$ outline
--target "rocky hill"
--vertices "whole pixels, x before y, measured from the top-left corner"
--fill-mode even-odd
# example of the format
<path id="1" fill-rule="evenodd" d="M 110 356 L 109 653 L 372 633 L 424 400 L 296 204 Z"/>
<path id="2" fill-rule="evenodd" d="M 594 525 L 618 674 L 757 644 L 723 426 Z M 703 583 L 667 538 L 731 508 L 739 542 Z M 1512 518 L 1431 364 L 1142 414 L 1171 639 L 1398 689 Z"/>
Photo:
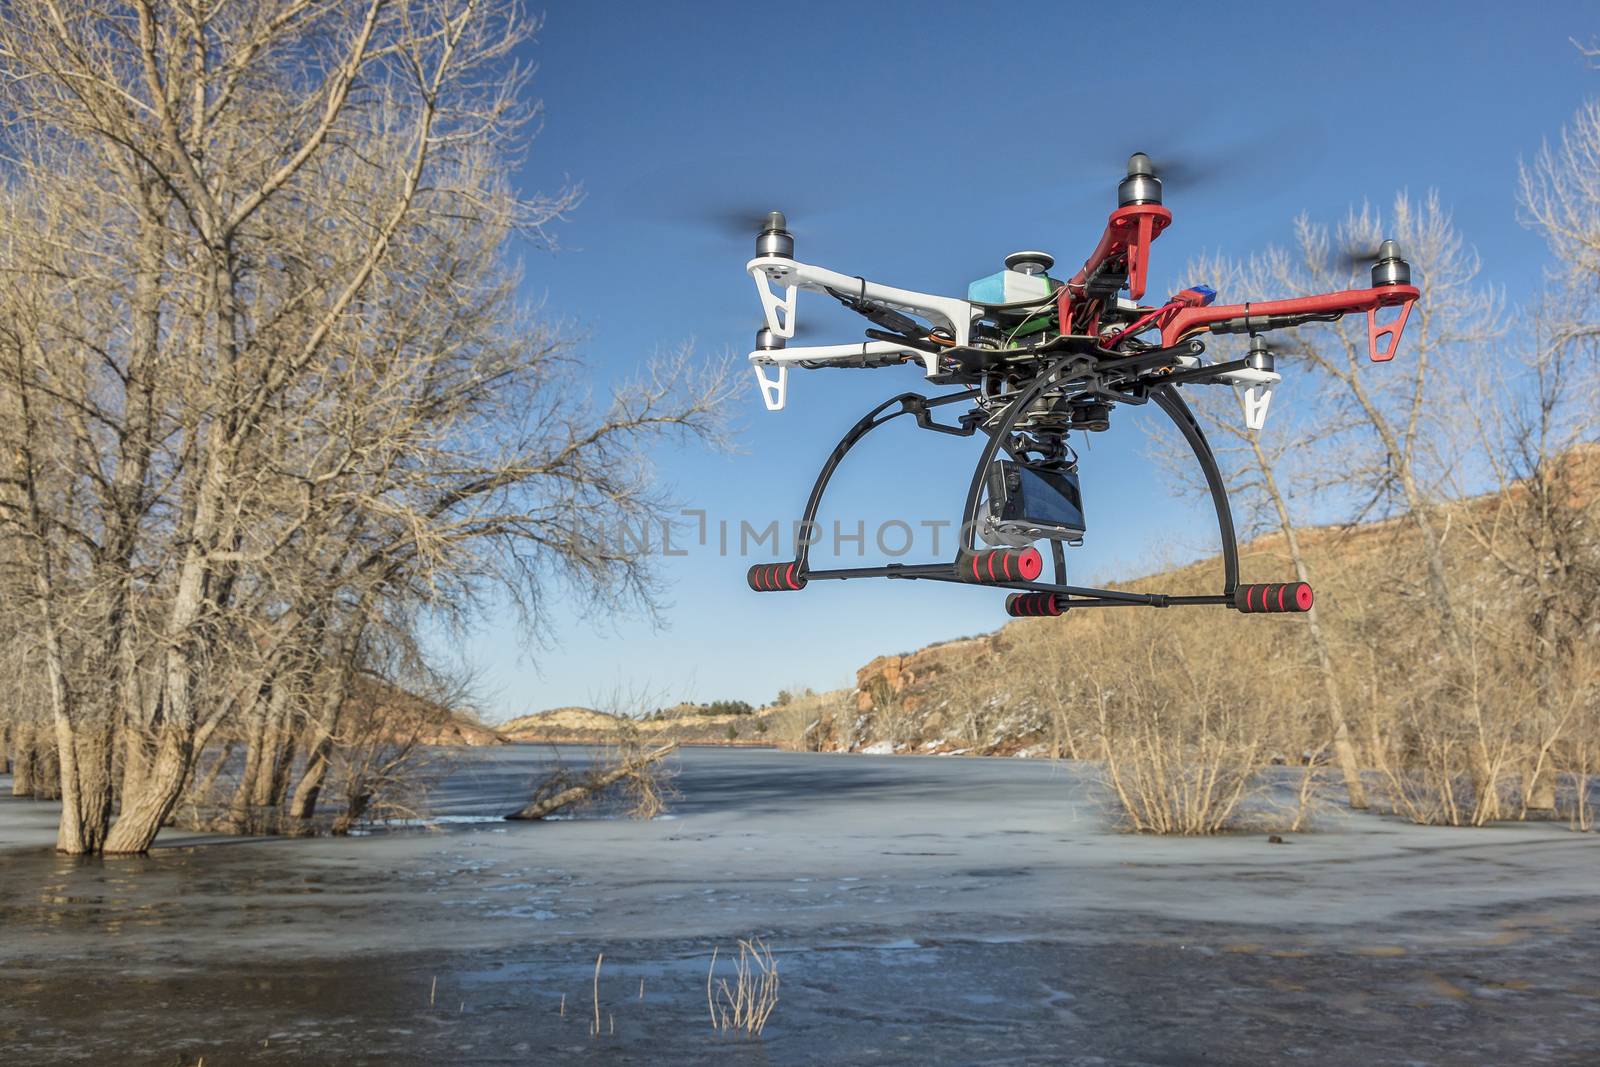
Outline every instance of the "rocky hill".
<path id="1" fill-rule="evenodd" d="M 641 740 L 651 743 L 674 740 L 682 744 L 763 745 L 776 743 L 778 739 L 772 732 L 772 720 L 778 709 L 762 709 L 744 713 L 708 713 L 702 705 L 682 704 L 639 718 L 616 715 L 585 707 L 562 707 L 520 717 L 499 725 L 498 734 L 511 742 L 557 742 L 591 744 L 605 744 L 614 741 L 624 731 L 636 732 Z"/>
<path id="2" fill-rule="evenodd" d="M 477 747 L 501 744 L 504 740 L 495 728 L 484 724 L 469 712 L 447 707 L 370 675 L 363 675 L 357 679 L 349 704 L 350 711 L 375 716 L 384 723 L 384 730 L 394 738 L 429 746 L 460 746 Z"/>

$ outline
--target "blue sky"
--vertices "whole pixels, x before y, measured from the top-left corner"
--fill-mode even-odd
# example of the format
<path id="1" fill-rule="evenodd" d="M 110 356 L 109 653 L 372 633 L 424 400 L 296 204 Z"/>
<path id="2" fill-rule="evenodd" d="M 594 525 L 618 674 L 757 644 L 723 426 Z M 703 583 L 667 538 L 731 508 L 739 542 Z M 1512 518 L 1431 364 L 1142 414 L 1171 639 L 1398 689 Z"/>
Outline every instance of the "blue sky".
<path id="1" fill-rule="evenodd" d="M 727 238 L 683 213 L 727 201 L 788 210 L 801 259 L 905 287 L 961 295 L 968 280 L 993 272 L 1009 250 L 1039 247 L 1072 265 L 1093 249 L 1128 151 L 1235 159 L 1222 179 L 1188 191 L 1168 183 L 1174 224 L 1155 247 L 1149 298 L 1189 285 L 1181 266 L 1202 251 L 1242 255 L 1284 238 L 1300 210 L 1333 222 L 1352 204 L 1437 188 L 1493 279 L 1515 299 L 1531 292 L 1545 263 L 1542 242 L 1515 222 L 1515 170 L 1600 83 L 1569 39 L 1600 36 L 1595 3 L 1211 4 L 1080 5 L 1056 3 L 551 3 L 532 59 L 546 124 L 517 180 L 529 192 L 580 180 L 588 197 L 556 234 L 562 250 L 528 256 L 526 296 L 576 324 L 597 392 L 685 340 L 706 360 L 746 354 L 761 311 L 744 266 L 752 240 Z M 492 718 L 634 691 L 660 700 L 738 698 L 760 704 L 784 686 L 842 686 L 870 657 L 993 628 L 1006 620 L 995 593 L 931 583 L 820 583 L 795 596 L 752 594 L 743 580 L 750 559 L 723 558 L 713 548 L 662 561 L 666 608 L 660 629 L 632 616 L 598 620 L 558 605 L 554 645 L 528 646 L 510 624 L 483 626 L 469 646 Z M 817 469 L 838 437 L 866 408 L 921 381 L 911 368 L 801 373 L 791 380 L 789 410 L 765 413 L 749 371 L 736 414 L 737 452 L 664 451 L 653 460 L 677 499 L 733 526 L 796 518 Z M 1174 497 L 1147 459 L 1140 413 L 1123 412 L 1083 456 L 1089 538 L 1070 560 L 1074 574 L 1112 580 L 1210 550 L 1215 526 L 1199 504 Z M 836 480 L 826 509 L 849 523 L 954 519 L 977 446 L 895 428 L 858 450 Z M 859 339 L 857 320 L 802 295 L 800 320 L 838 325 L 839 340 Z"/>

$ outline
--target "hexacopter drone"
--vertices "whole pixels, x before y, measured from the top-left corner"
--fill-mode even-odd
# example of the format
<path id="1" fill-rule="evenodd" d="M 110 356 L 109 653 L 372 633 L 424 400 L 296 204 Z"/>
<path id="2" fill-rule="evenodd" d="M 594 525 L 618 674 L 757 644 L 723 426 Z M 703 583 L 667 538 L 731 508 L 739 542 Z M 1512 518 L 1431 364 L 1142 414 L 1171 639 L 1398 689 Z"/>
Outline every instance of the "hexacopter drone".
<path id="1" fill-rule="evenodd" d="M 1078 607 L 1226 605 L 1247 613 L 1304 612 L 1313 604 L 1307 583 L 1239 584 L 1237 544 L 1227 494 L 1214 454 L 1179 391 L 1181 386 L 1227 384 L 1238 390 L 1247 427 L 1262 428 L 1278 373 L 1262 333 L 1365 311 L 1371 361 L 1392 360 L 1418 290 L 1394 240 L 1382 242 L 1371 270 L 1372 287 L 1289 299 L 1216 306 L 1214 290 L 1203 285 L 1183 290 L 1158 307 L 1142 306 L 1150 246 L 1173 219 L 1148 156 L 1133 154 L 1100 242 L 1081 270 L 1064 283 L 1048 276 L 1054 258 L 1037 250 L 1010 254 L 1003 271 L 972 284 L 966 300 L 903 290 L 798 261 L 783 213 L 768 213 L 746 269 L 756 283 L 767 320 L 750 355 L 768 411 L 784 407 L 789 368 L 922 366 L 927 382 L 958 389 L 934 397 L 906 391 L 871 410 L 846 433 L 822 467 L 797 528 L 795 560 L 752 566 L 747 582 L 761 592 L 798 590 L 815 580 L 878 577 L 973 583 L 1011 590 L 1005 609 L 1012 616 L 1053 616 Z M 1067 585 L 1064 546 L 1081 544 L 1086 528 L 1071 434 L 1106 430 L 1113 405 L 1153 402 L 1173 420 L 1203 469 L 1219 524 L 1224 571 L 1222 592 L 1210 596 L 1138 593 Z M 907 413 L 926 431 L 986 438 L 966 498 L 954 562 L 813 569 L 808 562 L 823 491 L 846 454 L 872 430 Z M 863 343 L 788 348 L 795 332 L 797 292 L 802 289 L 829 295 L 874 323 Z M 1246 357 L 1216 364 L 1202 358 L 1204 333 L 1249 335 Z M 1044 561 L 1034 542 L 1049 543 L 1055 582 L 1042 581 Z M 935 421 L 934 409 L 967 404 L 953 424 Z M 1398 315 L 1380 324 L 1377 311 L 1398 306 Z"/>

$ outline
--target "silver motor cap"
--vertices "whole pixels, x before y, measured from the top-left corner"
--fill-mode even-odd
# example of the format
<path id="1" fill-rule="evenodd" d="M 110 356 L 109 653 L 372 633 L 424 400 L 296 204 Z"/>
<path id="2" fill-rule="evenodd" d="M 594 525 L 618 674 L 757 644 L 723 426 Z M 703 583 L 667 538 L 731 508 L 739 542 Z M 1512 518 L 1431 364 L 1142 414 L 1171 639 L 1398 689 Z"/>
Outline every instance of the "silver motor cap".
<path id="1" fill-rule="evenodd" d="M 793 258 L 794 250 L 794 243 L 792 235 L 786 228 L 786 218 L 781 211 L 774 210 L 768 213 L 756 241 L 756 257 L 770 257 Z"/>
<path id="2" fill-rule="evenodd" d="M 1397 242 L 1391 239 L 1387 239 L 1380 243 L 1377 260 L 1371 270 L 1371 280 L 1373 288 L 1396 285 L 1409 285 L 1411 281 L 1410 265 L 1402 258 L 1400 247 Z"/>
<path id="3" fill-rule="evenodd" d="M 1162 182 L 1155 176 L 1150 158 L 1145 153 L 1139 152 L 1131 156 L 1128 163 L 1127 175 L 1118 186 L 1119 206 L 1124 207 L 1136 204 L 1162 204 Z"/>

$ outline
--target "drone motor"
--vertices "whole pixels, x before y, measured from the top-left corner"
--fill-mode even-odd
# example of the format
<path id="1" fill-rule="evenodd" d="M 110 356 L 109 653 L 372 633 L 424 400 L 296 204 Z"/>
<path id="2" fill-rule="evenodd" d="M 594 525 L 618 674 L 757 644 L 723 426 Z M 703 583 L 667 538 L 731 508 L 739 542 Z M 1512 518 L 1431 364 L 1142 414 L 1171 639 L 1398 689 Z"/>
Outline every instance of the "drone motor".
<path id="1" fill-rule="evenodd" d="M 1395 285 L 1409 285 L 1411 281 L 1410 265 L 1402 258 L 1398 242 L 1387 238 L 1379 246 L 1377 261 L 1371 269 L 1371 280 L 1374 288 Z"/>
<path id="2" fill-rule="evenodd" d="M 793 259 L 795 249 L 793 236 L 787 229 L 786 219 L 782 211 L 773 210 L 767 214 L 756 240 L 756 257 L 777 257 Z"/>
<path id="3" fill-rule="evenodd" d="M 1118 190 L 1119 207 L 1127 207 L 1135 205 L 1162 205 L 1162 181 L 1155 175 L 1150 158 L 1145 153 L 1137 152 L 1130 157 L 1127 169 L 1127 176 L 1119 183 Z"/>

